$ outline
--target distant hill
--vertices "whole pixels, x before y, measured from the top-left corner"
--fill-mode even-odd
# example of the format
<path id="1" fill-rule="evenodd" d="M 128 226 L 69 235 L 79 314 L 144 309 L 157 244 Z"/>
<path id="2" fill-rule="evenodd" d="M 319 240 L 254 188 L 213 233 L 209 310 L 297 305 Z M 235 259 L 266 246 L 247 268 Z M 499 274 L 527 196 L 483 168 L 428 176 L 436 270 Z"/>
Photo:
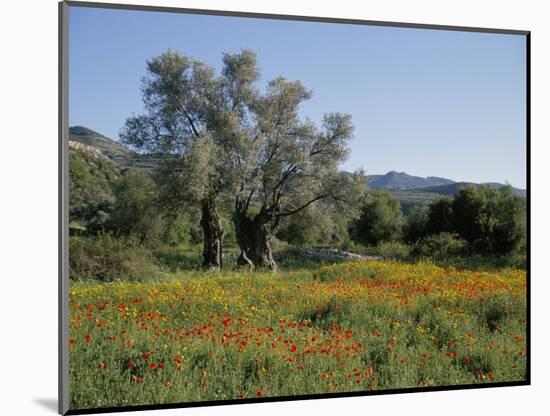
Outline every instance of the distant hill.
<path id="1" fill-rule="evenodd" d="M 368 186 L 372 189 L 397 189 L 402 190 L 417 189 L 436 186 L 452 184 L 455 182 L 449 179 L 432 176 L 425 178 L 406 174 L 408 173 L 402 172 L 391 171 L 383 175 L 373 175 L 369 176 L 369 181 Z"/>
<path id="2" fill-rule="evenodd" d="M 98 149 L 106 156 L 112 159 L 123 158 L 127 157 L 132 153 L 128 148 L 116 141 L 106 137 L 88 128 L 81 126 L 74 126 L 69 128 L 69 139 Z"/>
<path id="3" fill-rule="evenodd" d="M 99 150 L 104 155 L 121 167 L 126 168 L 134 168 L 146 171 L 152 171 L 157 164 L 159 156 L 147 154 L 140 154 L 132 151 L 122 144 L 99 133 L 86 127 L 80 126 L 74 126 L 69 128 L 69 140 L 89 146 Z"/>
<path id="4" fill-rule="evenodd" d="M 457 194 L 460 189 L 465 188 L 471 186 L 477 187 L 482 184 L 478 184 L 470 182 L 458 182 L 450 184 L 435 186 L 418 188 L 411 191 L 425 192 L 437 194 L 439 195 L 450 196 Z M 525 197 L 526 195 L 526 190 L 512 187 L 512 194 Z M 498 189 L 506 185 L 497 183 L 496 183 L 484 183 L 494 189 Z"/>
<path id="5" fill-rule="evenodd" d="M 457 194 L 460 189 L 469 186 L 480 186 L 480 184 L 468 182 L 456 182 L 450 179 L 433 176 L 426 177 L 426 178 L 410 175 L 404 172 L 391 171 L 383 175 L 368 175 L 368 189 L 377 189 L 389 192 L 392 196 L 400 201 L 403 213 L 407 215 L 410 210 L 416 205 L 428 205 L 435 199 L 445 196 L 453 196 Z M 512 191 L 514 195 L 526 197 L 526 190 L 512 187 Z M 487 185 L 497 189 L 506 185 L 498 183 L 487 183 Z M 350 174 L 345 171 L 344 174 Z"/>

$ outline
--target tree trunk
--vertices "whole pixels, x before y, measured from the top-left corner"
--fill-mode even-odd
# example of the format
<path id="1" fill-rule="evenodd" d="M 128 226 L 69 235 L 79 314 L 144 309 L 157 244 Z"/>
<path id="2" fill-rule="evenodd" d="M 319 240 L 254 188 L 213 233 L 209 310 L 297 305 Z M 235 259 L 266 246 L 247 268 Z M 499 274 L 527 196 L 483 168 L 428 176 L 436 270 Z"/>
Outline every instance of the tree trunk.
<path id="1" fill-rule="evenodd" d="M 272 218 L 263 210 L 251 220 L 245 213 L 236 213 L 235 218 L 236 236 L 241 252 L 237 262 L 241 266 L 253 267 L 259 269 L 268 269 L 272 271 L 276 271 L 277 265 L 273 258 L 270 244 L 272 233 Z"/>
<path id="2" fill-rule="evenodd" d="M 215 206 L 213 199 L 209 198 L 202 201 L 202 216 L 200 222 L 203 232 L 203 266 L 207 268 L 218 269 L 222 268 L 222 247 L 224 233 L 220 218 Z"/>

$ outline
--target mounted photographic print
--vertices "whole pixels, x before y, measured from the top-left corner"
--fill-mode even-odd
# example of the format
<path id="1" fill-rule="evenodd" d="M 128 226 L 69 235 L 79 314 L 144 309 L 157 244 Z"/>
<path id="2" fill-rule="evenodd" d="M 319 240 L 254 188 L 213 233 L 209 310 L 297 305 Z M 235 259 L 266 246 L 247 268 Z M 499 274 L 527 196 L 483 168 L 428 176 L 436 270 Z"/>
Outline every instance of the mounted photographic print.
<path id="1" fill-rule="evenodd" d="M 60 11 L 60 413 L 69 414 L 336 397 L 529 384 L 529 32 L 321 18 L 75 2 L 61 2 Z"/>

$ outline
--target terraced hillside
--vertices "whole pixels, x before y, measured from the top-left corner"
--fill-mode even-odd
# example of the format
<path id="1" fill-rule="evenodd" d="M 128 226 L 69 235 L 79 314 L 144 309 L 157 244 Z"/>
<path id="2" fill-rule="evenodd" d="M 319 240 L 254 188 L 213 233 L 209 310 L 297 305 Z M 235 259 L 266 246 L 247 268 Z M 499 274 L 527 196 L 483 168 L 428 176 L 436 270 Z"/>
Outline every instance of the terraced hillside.
<path id="1" fill-rule="evenodd" d="M 113 161 L 122 168 L 128 168 L 130 167 L 146 171 L 151 171 L 158 164 L 159 156 L 148 154 L 140 154 L 132 151 L 122 144 L 88 128 L 81 126 L 74 126 L 69 128 L 69 140 L 73 142 L 81 143 L 99 150 L 104 155 Z"/>

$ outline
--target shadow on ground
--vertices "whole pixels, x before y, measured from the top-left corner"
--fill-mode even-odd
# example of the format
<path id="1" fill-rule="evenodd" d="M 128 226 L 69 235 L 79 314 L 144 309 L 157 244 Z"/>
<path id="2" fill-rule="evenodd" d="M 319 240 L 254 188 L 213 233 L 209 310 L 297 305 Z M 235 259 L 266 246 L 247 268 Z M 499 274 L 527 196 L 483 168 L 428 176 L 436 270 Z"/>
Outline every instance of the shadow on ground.
<path id="1" fill-rule="evenodd" d="M 48 410 L 52 412 L 57 413 L 58 409 L 58 402 L 57 398 L 36 398 L 35 397 L 34 402 Z"/>

